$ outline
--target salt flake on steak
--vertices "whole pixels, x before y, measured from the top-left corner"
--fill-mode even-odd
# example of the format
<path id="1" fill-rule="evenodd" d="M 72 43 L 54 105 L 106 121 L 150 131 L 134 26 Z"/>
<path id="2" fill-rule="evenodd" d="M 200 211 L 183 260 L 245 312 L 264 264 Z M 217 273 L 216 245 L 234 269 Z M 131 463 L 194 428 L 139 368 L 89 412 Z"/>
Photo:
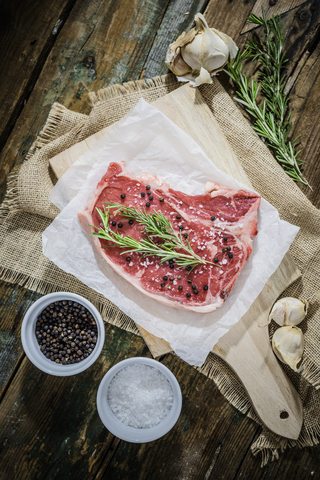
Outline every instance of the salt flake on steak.
<path id="1" fill-rule="evenodd" d="M 161 211 L 165 217 L 169 218 L 176 233 L 179 233 L 179 226 L 183 226 L 182 233 L 188 232 L 188 237 L 193 249 L 198 256 L 214 264 L 200 265 L 190 272 L 185 269 L 169 268 L 169 262 L 160 263 L 161 259 L 155 256 L 145 258 L 140 254 L 133 251 L 130 255 L 130 262 L 126 261 L 127 254 L 121 255 L 124 250 L 116 246 L 104 248 L 110 242 L 92 236 L 94 245 L 101 256 L 115 271 L 139 290 L 153 299 L 171 307 L 203 313 L 211 312 L 224 303 L 247 260 L 252 250 L 252 240 L 257 233 L 257 210 L 260 204 L 261 196 L 245 190 L 235 191 L 211 182 L 207 182 L 205 194 L 193 196 L 174 190 L 159 177 L 146 174 L 136 178 L 129 173 L 123 164 L 112 163 L 92 194 L 84 210 L 77 214 L 83 228 L 90 235 L 97 231 L 88 224 L 94 225 L 98 228 L 102 227 L 102 222 L 96 208 L 103 210 L 104 202 L 119 203 L 129 207 L 133 201 L 138 210 L 146 208 L 149 213 L 153 210 Z M 145 238 L 143 227 L 134 221 L 131 225 L 127 219 L 110 209 L 109 228 L 116 233 L 118 224 L 122 223 L 121 234 L 130 236 L 138 240 Z M 148 200 L 147 191 L 153 197 L 149 207 L 145 207 Z M 154 265 L 157 271 L 157 277 L 154 276 Z M 125 194 L 125 199 L 121 199 L 121 194 Z M 116 226 L 112 226 L 112 222 L 116 222 Z M 217 219 L 212 222 L 211 217 Z M 146 190 L 148 184 L 151 188 Z M 145 196 L 141 197 L 143 191 Z"/>

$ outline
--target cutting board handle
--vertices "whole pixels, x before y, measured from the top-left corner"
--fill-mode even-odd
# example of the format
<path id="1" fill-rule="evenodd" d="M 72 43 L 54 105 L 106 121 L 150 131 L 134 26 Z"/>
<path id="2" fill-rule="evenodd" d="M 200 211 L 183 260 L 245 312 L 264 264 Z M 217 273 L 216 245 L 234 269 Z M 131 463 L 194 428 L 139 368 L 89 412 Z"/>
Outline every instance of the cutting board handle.
<path id="1" fill-rule="evenodd" d="M 262 421 L 270 430 L 279 435 L 292 439 L 297 439 L 301 430 L 303 419 L 303 408 L 301 399 L 273 353 L 270 343 L 267 323 L 270 310 L 279 295 L 279 291 L 283 291 L 291 283 L 301 276 L 288 253 L 279 267 L 269 280 L 261 293 L 250 309 L 230 331 L 222 337 L 212 351 L 226 361 L 235 372 L 243 384 L 251 400 L 253 407 Z"/>

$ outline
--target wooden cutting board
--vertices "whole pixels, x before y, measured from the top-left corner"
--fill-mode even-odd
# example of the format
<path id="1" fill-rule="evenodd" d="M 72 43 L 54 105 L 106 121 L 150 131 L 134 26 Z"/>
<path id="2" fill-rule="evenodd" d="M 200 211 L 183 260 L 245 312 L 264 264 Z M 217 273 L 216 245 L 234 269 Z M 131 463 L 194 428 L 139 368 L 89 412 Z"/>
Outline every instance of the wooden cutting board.
<path id="1" fill-rule="evenodd" d="M 266 323 L 269 312 L 273 304 L 285 288 L 299 277 L 300 273 L 288 253 L 248 311 L 213 348 L 213 352 L 226 361 L 239 377 L 246 389 L 257 414 L 270 430 L 285 437 L 297 439 L 301 429 L 303 418 L 302 404 L 299 396 L 278 362 L 271 348 L 267 326 L 260 327 Z M 197 142 L 217 167 L 250 187 L 251 183 L 221 130 L 216 120 L 198 90 L 185 85 L 153 103 L 162 112 Z M 108 127 L 56 156 L 50 162 L 52 168 L 58 178 L 84 153 L 112 127 Z M 140 327 L 139 328 L 154 358 L 172 351 L 168 342 L 153 335 Z M 94 155 L 99 156 L 98 148 Z"/>

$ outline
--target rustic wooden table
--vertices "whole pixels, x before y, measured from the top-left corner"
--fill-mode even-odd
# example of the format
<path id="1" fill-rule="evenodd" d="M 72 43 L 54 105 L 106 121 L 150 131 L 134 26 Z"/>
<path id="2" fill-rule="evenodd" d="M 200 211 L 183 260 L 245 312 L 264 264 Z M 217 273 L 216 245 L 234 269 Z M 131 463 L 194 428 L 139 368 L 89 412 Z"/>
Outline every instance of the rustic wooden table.
<path id="1" fill-rule="evenodd" d="M 122 359 L 133 356 L 151 356 L 142 338 L 106 324 L 106 340 L 103 353 L 93 367 L 76 377 L 58 378 L 46 375 L 33 366 L 23 352 L 20 337 L 21 322 L 27 309 L 40 295 L 15 285 L 0 282 L 0 402 L 0 480 L 23 479 L 169 479 L 179 480 L 194 479 L 314 479 L 320 477 L 320 447 L 287 450 L 278 460 L 260 469 L 261 458 L 252 456 L 250 447 L 259 434 L 259 426 L 233 408 L 219 392 L 214 383 L 170 353 L 160 359 L 176 376 L 181 386 L 183 397 L 182 413 L 174 429 L 164 437 L 148 444 L 132 444 L 119 440 L 104 428 L 98 416 L 95 402 L 98 385 L 109 368 Z M 90 109 L 87 93 L 108 85 L 167 73 L 163 60 L 168 44 L 192 24 L 194 13 L 204 12 L 209 24 L 229 34 L 241 45 L 248 33 L 242 33 L 248 13 L 262 4 L 269 8 L 269 0 L 89 0 L 1 0 L 0 5 L 0 35 L 1 67 L 0 111 L 1 115 L 0 144 L 2 151 L 0 163 L 0 202 L 4 198 L 7 176 L 13 167 L 22 163 L 31 145 L 45 121 L 51 105 L 55 100 L 76 111 L 88 113 Z M 304 174 L 314 189 L 302 188 L 314 205 L 320 206 L 319 118 L 320 70 L 320 1 L 278 0 L 272 8 L 282 12 L 282 24 L 286 31 L 286 48 L 290 60 L 287 67 L 291 90 L 292 138 L 301 133 L 301 158 L 306 160 Z M 219 79 L 233 92 L 222 74 Z"/>

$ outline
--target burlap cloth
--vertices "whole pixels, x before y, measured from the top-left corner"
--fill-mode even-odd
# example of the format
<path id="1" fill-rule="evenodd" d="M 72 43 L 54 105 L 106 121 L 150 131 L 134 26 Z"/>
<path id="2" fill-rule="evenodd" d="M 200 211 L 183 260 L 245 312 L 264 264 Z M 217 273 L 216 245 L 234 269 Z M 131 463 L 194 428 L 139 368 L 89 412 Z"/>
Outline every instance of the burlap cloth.
<path id="1" fill-rule="evenodd" d="M 43 293 L 62 290 L 71 291 L 85 296 L 98 307 L 106 321 L 139 335 L 135 323 L 109 301 L 84 285 L 74 277 L 60 270 L 42 254 L 41 233 L 58 213 L 58 209 L 49 202 L 48 197 L 52 184 L 48 163 L 49 159 L 88 136 L 117 121 L 130 111 L 142 96 L 149 103 L 181 86 L 172 74 L 159 78 L 112 86 L 91 95 L 92 110 L 89 116 L 71 112 L 58 103 L 53 105 L 45 126 L 19 171 L 14 171 L 9 178 L 7 194 L 0 210 L 0 278 Z M 248 122 L 216 78 L 213 85 L 204 85 L 199 89 L 233 148 L 255 189 L 279 211 L 281 218 L 300 227 L 300 231 L 289 250 L 297 265 L 303 273 L 303 277 L 287 290 L 283 296 L 307 298 L 320 288 L 320 212 L 309 202 L 301 191 L 279 166 L 268 149 L 253 131 Z M 305 348 L 302 374 L 295 374 L 289 367 L 283 366 L 300 395 L 304 406 L 304 425 L 298 441 L 287 440 L 274 434 L 262 426 L 262 433 L 252 447 L 253 453 L 262 452 L 262 464 L 279 456 L 277 451 L 293 446 L 311 446 L 318 443 L 320 428 L 320 316 L 319 304 L 316 299 L 311 305 L 307 318 L 301 325 L 305 335 Z M 228 366 L 214 354 L 210 354 L 200 371 L 215 381 L 223 395 L 239 410 L 260 423 L 240 382 Z"/>

